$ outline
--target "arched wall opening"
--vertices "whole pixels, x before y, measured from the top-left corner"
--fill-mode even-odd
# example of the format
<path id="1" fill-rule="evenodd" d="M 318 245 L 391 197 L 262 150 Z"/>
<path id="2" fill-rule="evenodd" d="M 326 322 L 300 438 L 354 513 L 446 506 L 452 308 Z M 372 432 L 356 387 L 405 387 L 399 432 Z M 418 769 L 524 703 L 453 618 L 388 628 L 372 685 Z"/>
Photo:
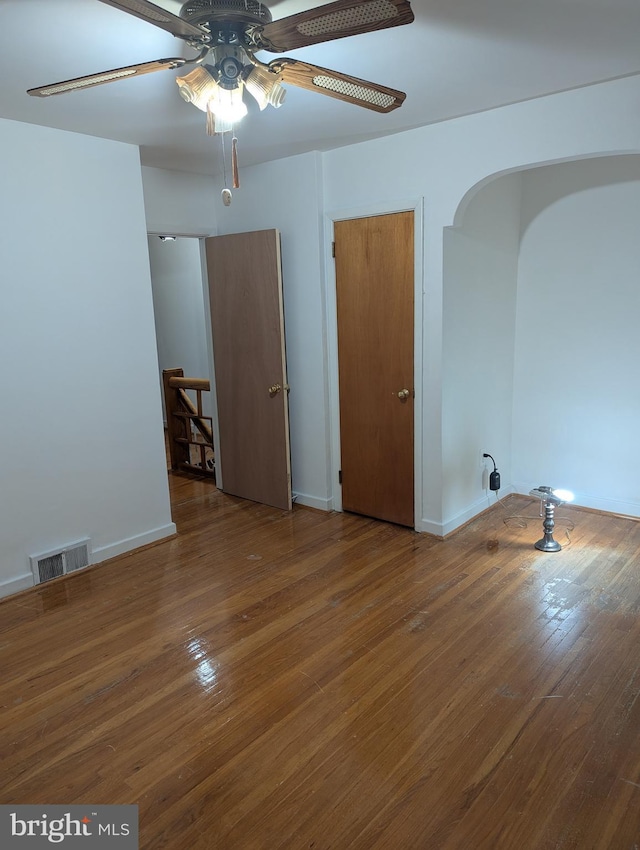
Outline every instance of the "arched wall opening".
<path id="1" fill-rule="evenodd" d="M 635 367 L 640 357 L 640 336 L 635 332 L 640 305 L 640 246 L 637 211 L 640 207 L 640 154 L 623 154 L 539 165 L 486 178 L 466 193 L 457 210 L 453 227 L 444 229 L 443 300 L 443 517 L 450 528 L 496 501 L 488 489 L 483 450 L 495 456 L 502 478 L 501 496 L 509 492 L 525 493 L 541 484 L 573 489 L 579 505 L 640 517 L 640 458 L 636 448 L 640 406 Z"/>

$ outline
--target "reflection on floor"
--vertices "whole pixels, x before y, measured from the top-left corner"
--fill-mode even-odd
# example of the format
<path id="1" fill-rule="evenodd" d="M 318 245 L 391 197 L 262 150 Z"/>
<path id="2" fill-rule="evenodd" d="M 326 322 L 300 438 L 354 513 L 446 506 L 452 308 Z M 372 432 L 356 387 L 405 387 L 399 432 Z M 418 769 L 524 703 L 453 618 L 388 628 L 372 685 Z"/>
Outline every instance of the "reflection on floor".
<path id="1" fill-rule="evenodd" d="M 537 500 L 512 496 L 445 541 L 362 517 L 297 508 L 288 513 L 225 495 L 209 482 L 169 474 L 177 536 L 0 603 L 1 803 L 136 803 L 139 807 L 142 850 L 457 850 L 545 850 L 553 848 L 632 850 L 640 837 L 640 661 L 640 522 L 566 508 L 559 512 L 556 537 L 566 548 L 549 555 L 532 548 L 542 532 Z"/>

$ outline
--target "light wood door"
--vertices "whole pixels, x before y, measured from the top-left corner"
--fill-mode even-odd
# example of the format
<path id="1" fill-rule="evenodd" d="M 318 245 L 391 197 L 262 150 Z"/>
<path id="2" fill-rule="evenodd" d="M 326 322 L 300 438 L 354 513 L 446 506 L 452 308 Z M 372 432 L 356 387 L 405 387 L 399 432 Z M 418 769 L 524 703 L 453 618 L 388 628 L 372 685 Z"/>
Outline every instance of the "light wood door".
<path id="1" fill-rule="evenodd" d="M 291 509 L 291 484 L 288 403 L 279 233 L 275 229 L 207 238 L 205 242 L 210 302 L 219 434 L 219 461 L 224 492 L 287 510 Z"/>
<path id="2" fill-rule="evenodd" d="M 341 460 L 343 509 L 408 526 L 414 527 L 414 351 L 414 216 L 413 211 L 334 222 L 337 301 Z"/>

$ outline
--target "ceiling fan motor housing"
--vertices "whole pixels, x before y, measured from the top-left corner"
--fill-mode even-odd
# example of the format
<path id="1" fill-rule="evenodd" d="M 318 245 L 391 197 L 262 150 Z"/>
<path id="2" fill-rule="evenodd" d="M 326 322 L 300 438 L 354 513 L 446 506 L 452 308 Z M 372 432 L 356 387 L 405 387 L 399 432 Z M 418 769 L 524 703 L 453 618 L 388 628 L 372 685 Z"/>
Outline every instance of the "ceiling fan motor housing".
<path id="1" fill-rule="evenodd" d="M 257 0 L 189 0 L 181 6 L 180 17 L 192 24 L 203 26 L 209 29 L 219 21 L 266 25 L 272 21 L 272 15 L 267 6 Z"/>
<path id="2" fill-rule="evenodd" d="M 222 47 L 215 47 L 210 50 L 215 59 L 215 66 L 205 65 L 219 85 L 227 89 L 236 89 L 242 78 L 246 62 L 243 60 L 248 60 L 246 53 L 241 48 L 224 46 Z"/>

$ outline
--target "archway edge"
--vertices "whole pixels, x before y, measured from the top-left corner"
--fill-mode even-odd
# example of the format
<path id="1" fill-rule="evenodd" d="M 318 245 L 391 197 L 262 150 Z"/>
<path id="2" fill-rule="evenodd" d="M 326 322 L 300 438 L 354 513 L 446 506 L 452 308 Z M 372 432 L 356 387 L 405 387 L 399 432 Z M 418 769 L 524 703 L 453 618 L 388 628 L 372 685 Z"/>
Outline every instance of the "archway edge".
<path id="1" fill-rule="evenodd" d="M 543 167 L 565 163 L 597 159 L 615 156 L 630 156 L 640 154 L 640 147 L 634 149 L 620 150 L 606 150 L 570 156 L 525 163 L 488 174 L 470 186 L 460 198 L 454 211 L 451 222 L 444 224 L 444 227 L 456 227 L 461 225 L 469 205 L 475 196 L 485 187 L 496 180 L 511 174 L 522 173 Z"/>

